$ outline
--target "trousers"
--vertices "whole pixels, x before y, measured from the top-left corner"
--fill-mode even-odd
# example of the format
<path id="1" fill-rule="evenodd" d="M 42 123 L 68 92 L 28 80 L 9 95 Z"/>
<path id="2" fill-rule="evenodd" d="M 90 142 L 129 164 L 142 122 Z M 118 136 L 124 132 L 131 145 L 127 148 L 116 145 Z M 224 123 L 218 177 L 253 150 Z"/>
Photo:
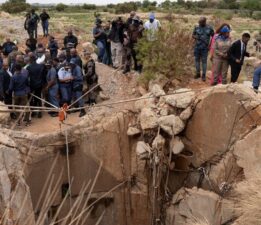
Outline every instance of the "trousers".
<path id="1" fill-rule="evenodd" d="M 253 87 L 257 89 L 258 89 L 260 85 L 261 75 L 261 66 L 260 66 L 255 70 L 253 78 Z"/>
<path id="2" fill-rule="evenodd" d="M 237 82 L 239 76 L 241 71 L 242 66 L 239 64 L 238 65 L 233 63 L 232 65 L 232 63 L 230 64 L 231 68 L 231 82 L 233 83 Z"/>
<path id="3" fill-rule="evenodd" d="M 17 105 L 22 106 L 26 106 L 28 101 L 28 96 L 26 95 L 22 96 L 14 96 L 14 104 Z M 25 112 L 25 121 L 27 121 L 28 123 L 29 119 L 29 112 L 28 110 L 24 110 Z M 16 113 L 16 116 L 19 117 L 20 117 L 21 113 Z M 20 118 L 18 122 L 21 122 L 22 118 Z"/>
<path id="4" fill-rule="evenodd" d="M 218 82 L 219 75 L 222 74 L 222 84 L 227 84 L 227 76 L 229 65 L 228 60 L 216 57 L 216 58 L 213 59 L 214 77 L 214 83 L 217 84 Z"/>
<path id="5" fill-rule="evenodd" d="M 207 69 L 207 63 L 208 53 L 208 49 L 206 48 L 199 48 L 195 47 L 194 52 L 195 61 L 196 71 L 197 75 L 200 75 L 201 69 L 201 62 L 202 64 L 202 77 L 205 78 Z"/>
<path id="6" fill-rule="evenodd" d="M 61 103 L 62 106 L 65 103 L 70 104 L 72 97 L 72 87 L 71 83 L 64 83 L 60 84 L 60 86 L 61 100 L 60 104 Z"/>
<path id="7" fill-rule="evenodd" d="M 59 107 L 59 103 L 57 98 L 58 92 L 58 86 L 57 84 L 53 86 L 48 89 L 48 99 L 50 103 L 57 107 Z"/>
<path id="8" fill-rule="evenodd" d="M 43 21 L 42 24 L 43 32 L 44 36 L 48 36 L 49 32 L 49 21 L 47 20 L 45 21 Z"/>
<path id="9" fill-rule="evenodd" d="M 113 66 L 118 68 L 119 67 L 121 66 L 122 60 L 122 50 L 123 48 L 122 43 L 118 42 L 119 43 L 113 42 L 111 42 L 111 46 L 112 62 Z"/>

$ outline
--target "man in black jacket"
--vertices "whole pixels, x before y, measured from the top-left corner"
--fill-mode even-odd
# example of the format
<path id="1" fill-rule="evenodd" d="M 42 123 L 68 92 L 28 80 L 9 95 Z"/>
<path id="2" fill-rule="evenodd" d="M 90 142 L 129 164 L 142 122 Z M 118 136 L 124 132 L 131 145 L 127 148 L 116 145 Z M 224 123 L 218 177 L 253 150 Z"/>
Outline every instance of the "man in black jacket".
<path id="1" fill-rule="evenodd" d="M 38 97 L 39 98 L 33 97 L 32 98 L 30 105 L 33 106 L 42 106 L 41 100 L 37 99 L 40 98 L 42 98 L 41 97 L 43 86 L 46 80 L 44 76 L 44 72 L 45 70 L 44 65 L 38 64 L 36 62 L 36 56 L 32 53 L 29 54 L 30 61 L 30 65 L 27 67 L 30 87 L 31 91 L 31 93 Z M 41 112 L 38 113 L 38 118 L 41 118 L 42 116 Z M 35 116 L 35 114 L 31 115 L 34 116 Z"/>
<path id="2" fill-rule="evenodd" d="M 47 13 L 45 9 L 43 9 L 42 14 L 41 12 L 40 17 L 42 25 L 44 37 L 47 37 L 49 33 L 49 21 L 50 17 L 48 13 Z"/>
<path id="3" fill-rule="evenodd" d="M 16 46 L 15 43 L 10 40 L 10 38 L 8 38 L 7 37 L 6 42 L 4 42 L 2 47 L 2 51 L 5 56 L 7 56 L 13 51 L 13 47 Z"/>
<path id="4" fill-rule="evenodd" d="M 64 41 L 64 45 L 65 49 L 70 48 L 76 48 L 78 44 L 78 39 L 75 35 L 74 37 L 72 30 L 69 31 L 67 36 L 65 36 Z"/>
<path id="5" fill-rule="evenodd" d="M 111 42 L 111 46 L 112 62 L 114 68 L 116 69 L 120 67 L 122 63 L 122 53 L 123 49 L 124 33 L 124 25 L 122 20 L 120 16 L 117 20 L 112 22 L 112 27 L 110 32 L 108 38 Z"/>
<path id="6" fill-rule="evenodd" d="M 245 57 L 249 57 L 250 55 L 247 51 L 247 45 L 250 39 L 250 35 L 248 33 L 244 33 L 241 40 L 238 40 L 233 43 L 229 51 L 229 60 L 231 68 L 231 82 L 233 83 L 237 82 L 244 60 Z"/>

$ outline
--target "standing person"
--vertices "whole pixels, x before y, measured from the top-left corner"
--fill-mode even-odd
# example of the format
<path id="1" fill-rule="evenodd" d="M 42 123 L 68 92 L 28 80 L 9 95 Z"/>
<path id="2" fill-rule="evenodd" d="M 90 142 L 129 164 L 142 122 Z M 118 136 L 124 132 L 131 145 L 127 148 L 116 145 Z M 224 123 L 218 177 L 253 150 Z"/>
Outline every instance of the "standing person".
<path id="1" fill-rule="evenodd" d="M 31 93 L 35 95 L 36 97 L 33 96 L 31 102 L 31 106 L 38 106 L 38 107 L 42 106 L 42 102 L 37 98 L 41 98 L 43 86 L 45 82 L 44 71 L 44 65 L 36 63 L 36 58 L 35 54 L 31 53 L 29 55 L 30 60 L 30 64 L 27 68 L 28 72 L 28 77 L 29 75 Z M 42 117 L 42 113 L 40 112 L 38 112 L 38 118 L 40 118 Z M 32 116 L 36 116 L 35 112 L 34 114 L 33 112 Z"/>
<path id="2" fill-rule="evenodd" d="M 214 63 L 214 81 L 213 85 L 217 85 L 218 83 L 218 78 L 219 74 L 222 74 L 222 84 L 227 84 L 227 76 L 229 64 L 228 60 L 229 58 L 228 53 L 231 46 L 231 40 L 229 37 L 230 31 L 229 27 L 226 26 L 221 29 L 221 33 L 220 34 L 216 40 L 214 50 L 213 65 Z"/>
<path id="3" fill-rule="evenodd" d="M 106 39 L 106 35 L 102 26 L 102 22 L 98 17 L 96 20 L 96 25 L 93 29 L 93 32 L 94 42 L 96 45 L 98 49 L 98 62 L 102 62 L 104 54 L 105 54 Z"/>
<path id="4" fill-rule="evenodd" d="M 103 63 L 107 65 L 112 65 L 112 61 L 111 46 L 111 41 L 110 43 L 109 37 L 111 30 L 111 21 L 107 21 L 107 22 L 104 28 L 104 32 L 106 36 L 105 51 L 103 58 Z"/>
<path id="5" fill-rule="evenodd" d="M 258 34 L 255 38 L 254 45 L 256 49 L 256 52 L 261 52 L 261 32 L 260 30 Z"/>
<path id="6" fill-rule="evenodd" d="M 42 14 L 41 12 L 40 17 L 42 25 L 44 37 L 48 37 L 49 31 L 49 21 L 50 17 L 48 13 L 47 13 L 45 9 L 43 9 Z"/>
<path id="7" fill-rule="evenodd" d="M 11 79 L 9 87 L 9 91 L 12 96 L 12 92 L 14 96 L 14 104 L 17 105 L 26 106 L 28 101 L 28 95 L 30 91 L 30 89 L 28 83 L 28 74 L 26 73 L 22 73 L 22 67 L 20 64 L 16 64 L 15 68 L 15 72 Z M 25 115 L 26 126 L 29 125 L 29 112 L 26 112 Z M 19 118 L 17 125 L 20 126 L 22 119 L 20 115 L 21 114 L 16 114 L 16 117 L 20 117 Z"/>
<path id="8" fill-rule="evenodd" d="M 30 36 L 26 41 L 26 45 L 30 50 L 31 52 L 35 52 L 37 45 L 37 40 L 32 36 Z"/>
<path id="9" fill-rule="evenodd" d="M 6 105 L 12 105 L 12 93 L 9 92 L 10 80 L 11 82 L 12 74 L 8 71 L 9 65 L 8 67 L 8 62 L 5 60 L 3 63 L 2 69 L 0 71 L 0 100 L 3 100 Z M 15 113 L 10 113 L 11 118 L 14 119 L 16 118 Z"/>
<path id="10" fill-rule="evenodd" d="M 76 60 L 75 59 L 71 59 L 70 63 L 72 75 L 72 84 L 73 98 L 76 100 L 78 100 L 77 104 L 80 109 L 81 107 L 79 117 L 82 117 L 86 115 L 86 112 L 84 108 L 84 102 L 83 98 L 79 100 L 78 99 L 82 96 L 83 86 L 83 78 L 82 69 L 76 64 Z"/>
<path id="11" fill-rule="evenodd" d="M 161 25 L 159 21 L 155 18 L 155 14 L 154 13 L 150 13 L 149 18 L 149 19 L 146 23 L 145 21 L 144 28 L 146 32 L 147 30 L 147 40 L 149 41 L 153 41 L 157 40 L 157 32 L 161 29 Z"/>
<path id="12" fill-rule="evenodd" d="M 40 17 L 36 13 L 34 9 L 32 9 L 31 12 L 31 24 L 33 32 L 33 36 L 36 40 L 38 36 L 38 24 L 40 20 Z"/>
<path id="13" fill-rule="evenodd" d="M 253 88 L 256 93 L 258 93 L 259 85 L 260 87 L 261 73 L 261 63 L 255 70 L 253 78 Z"/>
<path id="14" fill-rule="evenodd" d="M 87 50 L 87 51 L 84 52 L 84 58 L 86 61 L 86 62 L 83 67 L 85 78 L 86 76 L 87 90 L 88 91 L 95 87 L 98 83 L 98 77 L 96 73 L 95 62 L 92 58 L 91 56 L 92 52 Z M 97 90 L 93 90 L 88 94 L 88 98 L 87 103 L 91 105 L 92 104 L 96 104 L 97 92 Z"/>
<path id="15" fill-rule="evenodd" d="M 201 61 L 202 63 L 202 81 L 206 81 L 207 64 L 208 52 L 209 48 L 210 40 L 214 35 L 214 31 L 212 27 L 208 25 L 207 24 L 207 20 L 205 17 L 201 17 L 199 21 L 199 25 L 195 27 L 193 33 L 193 37 L 195 40 L 194 52 L 196 69 L 196 74 L 195 79 L 197 79 L 201 77 L 201 71 L 200 66 L 201 68 Z"/>
<path id="16" fill-rule="evenodd" d="M 112 22 L 112 27 L 108 38 L 109 38 L 111 45 L 112 64 L 115 69 L 116 69 L 122 66 L 122 58 L 123 50 L 124 32 L 124 25 L 122 20 L 120 16 L 117 20 Z"/>
<path id="17" fill-rule="evenodd" d="M 74 34 L 73 36 L 73 32 L 74 31 L 70 30 L 69 29 L 68 34 L 69 35 L 65 36 L 64 41 L 64 47 L 65 49 L 70 48 L 76 48 L 78 44 L 78 39 Z"/>
<path id="18" fill-rule="evenodd" d="M 231 82 L 233 83 L 237 82 L 239 75 L 241 71 L 245 56 L 246 57 L 250 57 L 250 55 L 247 51 L 247 45 L 250 39 L 250 35 L 248 33 L 244 33 L 241 40 L 238 40 L 233 43 L 229 51 L 229 61 L 231 68 Z"/>
<path id="19" fill-rule="evenodd" d="M 230 25 L 226 23 L 223 23 L 223 24 L 219 26 L 216 30 L 214 35 L 211 40 L 210 49 L 209 47 L 210 51 L 210 60 L 212 63 L 212 73 L 210 82 L 211 86 L 214 82 L 214 67 L 213 63 L 214 51 L 215 42 L 218 37 L 220 34 L 221 29 L 225 26 L 227 26 L 230 30 Z M 222 74 L 220 74 L 218 80 L 218 84 L 222 83 Z"/>
<path id="20" fill-rule="evenodd" d="M 123 73 L 125 74 L 131 71 L 131 58 L 133 58 L 134 64 L 134 70 L 140 72 L 142 71 L 142 65 L 138 62 L 137 55 L 137 51 L 135 48 L 136 45 L 139 39 L 142 38 L 143 27 L 142 22 L 139 18 L 138 16 L 137 16 L 133 18 L 133 24 L 130 25 L 128 29 L 127 33 L 124 38 L 125 39 L 124 42 L 125 47 L 127 47 L 125 50 L 126 57 L 125 66 Z"/>
<path id="21" fill-rule="evenodd" d="M 80 56 L 78 54 L 77 50 L 74 48 L 73 47 L 70 51 L 70 62 L 72 58 L 73 59 L 74 59 L 77 65 L 81 68 L 82 68 L 82 60 Z"/>
<path id="22" fill-rule="evenodd" d="M 27 32 L 29 37 L 33 36 L 33 27 L 31 18 L 31 14 L 29 13 L 27 13 L 26 16 L 24 24 L 24 28 Z"/>
<path id="23" fill-rule="evenodd" d="M 61 93 L 61 98 L 60 105 L 66 104 L 69 105 L 71 101 L 72 97 L 72 79 L 73 81 L 72 74 L 70 68 L 70 64 L 66 62 L 65 63 L 61 65 L 61 67 L 58 72 L 59 87 L 60 95 Z"/>
<path id="24" fill-rule="evenodd" d="M 46 89 L 48 93 L 48 100 L 50 103 L 58 108 L 59 108 L 59 103 L 57 98 L 58 94 L 58 88 L 59 90 L 57 78 L 57 73 L 56 69 L 53 64 L 52 60 L 48 60 L 46 64 L 47 70 L 48 70 L 46 79 L 47 83 Z M 49 112 L 50 116 L 54 117 L 58 116 L 58 112 Z"/>
<path id="25" fill-rule="evenodd" d="M 58 51 L 59 47 L 57 42 L 53 36 L 50 36 L 48 44 L 48 47 L 47 48 L 49 49 L 50 53 L 52 59 L 56 58 L 58 54 Z"/>
<path id="26" fill-rule="evenodd" d="M 8 56 L 13 50 L 13 47 L 16 46 L 14 42 L 12 42 L 10 38 L 6 38 L 6 40 L 3 44 L 2 47 L 2 51 L 4 56 Z"/>
<path id="27" fill-rule="evenodd" d="M 133 20 L 136 15 L 136 12 L 135 11 L 131 11 L 129 18 L 127 20 L 126 25 L 128 29 L 129 25 L 133 24 Z"/>

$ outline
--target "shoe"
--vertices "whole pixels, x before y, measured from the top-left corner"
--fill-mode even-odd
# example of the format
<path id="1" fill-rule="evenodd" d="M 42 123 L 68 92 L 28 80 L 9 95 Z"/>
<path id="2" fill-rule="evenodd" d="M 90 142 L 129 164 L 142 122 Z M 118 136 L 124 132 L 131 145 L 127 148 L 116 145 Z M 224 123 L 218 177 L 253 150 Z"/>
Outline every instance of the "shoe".
<path id="1" fill-rule="evenodd" d="M 203 83 L 204 82 L 206 82 L 206 77 L 204 75 L 202 78 Z"/>
<path id="2" fill-rule="evenodd" d="M 123 74 L 128 74 L 126 73 L 130 72 L 130 68 L 128 67 L 126 67 L 123 72 Z"/>
<path id="3" fill-rule="evenodd" d="M 199 79 L 200 78 L 200 74 L 198 74 L 194 76 L 194 79 Z"/>
<path id="4" fill-rule="evenodd" d="M 213 86 L 215 86 L 219 83 L 215 82 L 214 82 L 210 85 Z"/>
<path id="5" fill-rule="evenodd" d="M 82 109 L 79 115 L 79 117 L 82 117 L 86 115 L 86 111 L 83 109 Z"/>
<path id="6" fill-rule="evenodd" d="M 258 94 L 258 87 L 253 87 L 254 92 L 257 94 Z"/>
<path id="7" fill-rule="evenodd" d="M 30 126 L 30 122 L 28 120 L 25 124 L 26 127 Z"/>
<path id="8" fill-rule="evenodd" d="M 11 119 L 16 120 L 14 119 L 18 119 L 17 118 L 16 114 L 12 113 L 10 115 Z"/>

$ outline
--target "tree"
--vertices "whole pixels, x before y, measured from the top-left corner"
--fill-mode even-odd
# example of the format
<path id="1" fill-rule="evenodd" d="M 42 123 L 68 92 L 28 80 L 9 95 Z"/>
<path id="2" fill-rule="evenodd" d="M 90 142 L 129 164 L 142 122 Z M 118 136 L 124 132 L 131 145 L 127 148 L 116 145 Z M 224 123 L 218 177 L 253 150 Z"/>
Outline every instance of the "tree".
<path id="1" fill-rule="evenodd" d="M 64 11 L 68 6 L 62 3 L 60 3 L 56 5 L 55 9 L 58 11 Z"/>
<path id="2" fill-rule="evenodd" d="M 261 10 L 261 1 L 259 0 L 244 0 L 242 4 L 243 8 L 253 11 L 256 11 Z"/>
<path id="3" fill-rule="evenodd" d="M 7 2 L 3 3 L 1 7 L 3 11 L 10 13 L 19 13 L 25 11 L 29 8 L 30 8 L 30 5 L 26 3 L 26 0 L 8 0 Z"/>

